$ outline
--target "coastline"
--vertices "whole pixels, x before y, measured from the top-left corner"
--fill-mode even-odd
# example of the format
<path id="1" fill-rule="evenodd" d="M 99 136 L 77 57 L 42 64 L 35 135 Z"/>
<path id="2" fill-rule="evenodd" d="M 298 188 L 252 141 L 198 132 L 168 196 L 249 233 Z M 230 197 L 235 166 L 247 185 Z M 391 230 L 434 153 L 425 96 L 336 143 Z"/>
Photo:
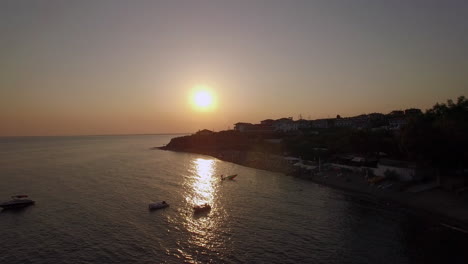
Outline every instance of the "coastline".
<path id="1" fill-rule="evenodd" d="M 320 176 L 309 173 L 299 172 L 296 167 L 284 160 L 282 156 L 256 152 L 252 151 L 230 150 L 217 150 L 188 148 L 184 149 L 174 149 L 167 146 L 151 148 L 156 149 L 197 154 L 206 155 L 227 162 L 231 162 L 242 166 L 274 172 L 279 172 L 285 174 L 285 176 L 291 176 L 311 181 L 317 184 L 351 193 L 357 196 L 364 197 L 368 199 L 374 199 L 381 203 L 391 206 L 401 207 L 406 209 L 411 214 L 421 216 L 424 220 L 434 224 L 439 224 L 458 231 L 468 233 L 468 201 L 465 202 L 461 197 L 437 189 L 418 193 L 412 193 L 401 191 L 383 190 L 369 184 L 364 180 L 363 176 L 357 173 L 348 173 L 340 175 L 332 171 L 323 172 Z"/>

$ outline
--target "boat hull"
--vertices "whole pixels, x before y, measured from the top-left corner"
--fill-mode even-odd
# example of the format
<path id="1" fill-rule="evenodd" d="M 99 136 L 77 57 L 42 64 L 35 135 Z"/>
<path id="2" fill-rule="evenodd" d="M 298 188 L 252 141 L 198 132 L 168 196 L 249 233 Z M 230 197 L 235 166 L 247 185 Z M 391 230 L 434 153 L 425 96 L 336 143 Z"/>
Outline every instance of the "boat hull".
<path id="1" fill-rule="evenodd" d="M 211 206 L 207 205 L 203 206 L 197 206 L 192 209 L 194 209 L 194 213 L 198 213 L 207 212 L 211 210 Z"/>
<path id="2" fill-rule="evenodd" d="M 233 174 L 235 175 L 231 175 L 224 177 L 222 177 L 222 180 L 234 180 L 235 177 L 237 177 L 237 174 Z"/>
<path id="3" fill-rule="evenodd" d="M 23 200 L 20 202 L 16 201 L 12 201 L 3 203 L 0 204 L 0 207 L 4 209 L 12 209 L 23 208 L 34 204 L 35 202 L 31 200 Z"/>
<path id="4" fill-rule="evenodd" d="M 169 207 L 169 204 L 165 203 L 167 204 L 157 203 L 152 203 L 154 204 L 149 204 L 149 210 L 156 210 L 165 208 Z"/>

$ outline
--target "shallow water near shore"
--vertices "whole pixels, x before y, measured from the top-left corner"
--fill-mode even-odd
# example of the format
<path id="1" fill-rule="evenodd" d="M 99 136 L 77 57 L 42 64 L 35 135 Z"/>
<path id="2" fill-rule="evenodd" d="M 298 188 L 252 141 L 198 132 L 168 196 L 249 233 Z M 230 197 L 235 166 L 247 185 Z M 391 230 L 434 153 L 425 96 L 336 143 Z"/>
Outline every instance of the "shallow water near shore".
<path id="1" fill-rule="evenodd" d="M 218 160 L 207 156 L 149 149 L 167 144 L 174 135 L 147 135 L 141 136 L 38 137 L 26 138 L 0 138 L 0 200 L 7 200 L 12 194 L 28 194 L 37 204 L 21 210 L 0 212 L 0 243 L 2 247 L 0 263 L 237 263 L 468 263 L 464 248 L 468 241 L 465 235 L 434 225 L 429 225 L 423 220 L 399 208 L 391 207 L 368 198 L 358 197 L 352 194 L 281 174 L 253 169 Z M 148 211 L 148 203 L 166 200 L 171 206 L 162 210 Z M 194 215 L 192 206 L 206 202 L 212 205 L 211 211 Z M 221 181 L 219 175 L 239 174 L 235 181 Z"/>

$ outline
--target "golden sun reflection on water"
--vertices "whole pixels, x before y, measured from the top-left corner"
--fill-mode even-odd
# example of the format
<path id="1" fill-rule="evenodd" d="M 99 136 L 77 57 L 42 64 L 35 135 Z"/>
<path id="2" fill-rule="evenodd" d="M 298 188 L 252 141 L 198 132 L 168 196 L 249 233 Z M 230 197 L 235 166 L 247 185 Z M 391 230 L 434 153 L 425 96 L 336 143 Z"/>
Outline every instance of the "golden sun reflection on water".
<path id="1" fill-rule="evenodd" d="M 219 227 L 226 215 L 223 209 L 217 205 L 217 198 L 220 180 L 216 173 L 216 165 L 217 161 L 213 159 L 196 158 L 192 160 L 190 165 L 192 173 L 189 177 L 186 177 L 185 188 L 185 197 L 189 210 L 184 212 L 184 225 L 190 235 L 187 241 L 200 252 L 209 252 L 225 244 L 219 234 Z M 213 208 L 209 212 L 197 214 L 193 214 L 193 206 L 203 204 L 208 203 Z M 186 259 L 191 259 L 195 256 L 191 256 L 182 250 L 182 253 Z"/>
<path id="2" fill-rule="evenodd" d="M 192 197 L 187 197 L 193 205 L 200 205 L 206 203 L 213 205 L 214 199 L 214 186 L 216 177 L 214 177 L 214 168 L 215 160 L 211 160 L 199 158 L 193 161 L 193 164 L 196 174 L 191 185 L 193 189 Z"/>

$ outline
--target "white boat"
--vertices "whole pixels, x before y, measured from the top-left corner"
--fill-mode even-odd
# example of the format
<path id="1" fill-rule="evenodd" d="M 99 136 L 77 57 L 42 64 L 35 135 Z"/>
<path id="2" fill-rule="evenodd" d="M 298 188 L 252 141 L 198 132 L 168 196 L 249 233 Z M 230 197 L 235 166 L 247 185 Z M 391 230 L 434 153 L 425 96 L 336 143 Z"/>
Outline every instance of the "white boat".
<path id="1" fill-rule="evenodd" d="M 164 208 L 169 207 L 169 204 L 164 201 L 162 201 L 160 202 L 150 203 L 149 206 L 149 210 L 155 210 Z"/>
<path id="2" fill-rule="evenodd" d="M 10 209 L 26 207 L 26 206 L 33 205 L 35 202 L 33 200 L 27 199 L 23 199 L 29 197 L 26 195 L 18 195 L 14 196 L 11 196 L 12 200 L 6 202 L 0 203 L 0 207 L 1 207 L 4 209 Z"/>

